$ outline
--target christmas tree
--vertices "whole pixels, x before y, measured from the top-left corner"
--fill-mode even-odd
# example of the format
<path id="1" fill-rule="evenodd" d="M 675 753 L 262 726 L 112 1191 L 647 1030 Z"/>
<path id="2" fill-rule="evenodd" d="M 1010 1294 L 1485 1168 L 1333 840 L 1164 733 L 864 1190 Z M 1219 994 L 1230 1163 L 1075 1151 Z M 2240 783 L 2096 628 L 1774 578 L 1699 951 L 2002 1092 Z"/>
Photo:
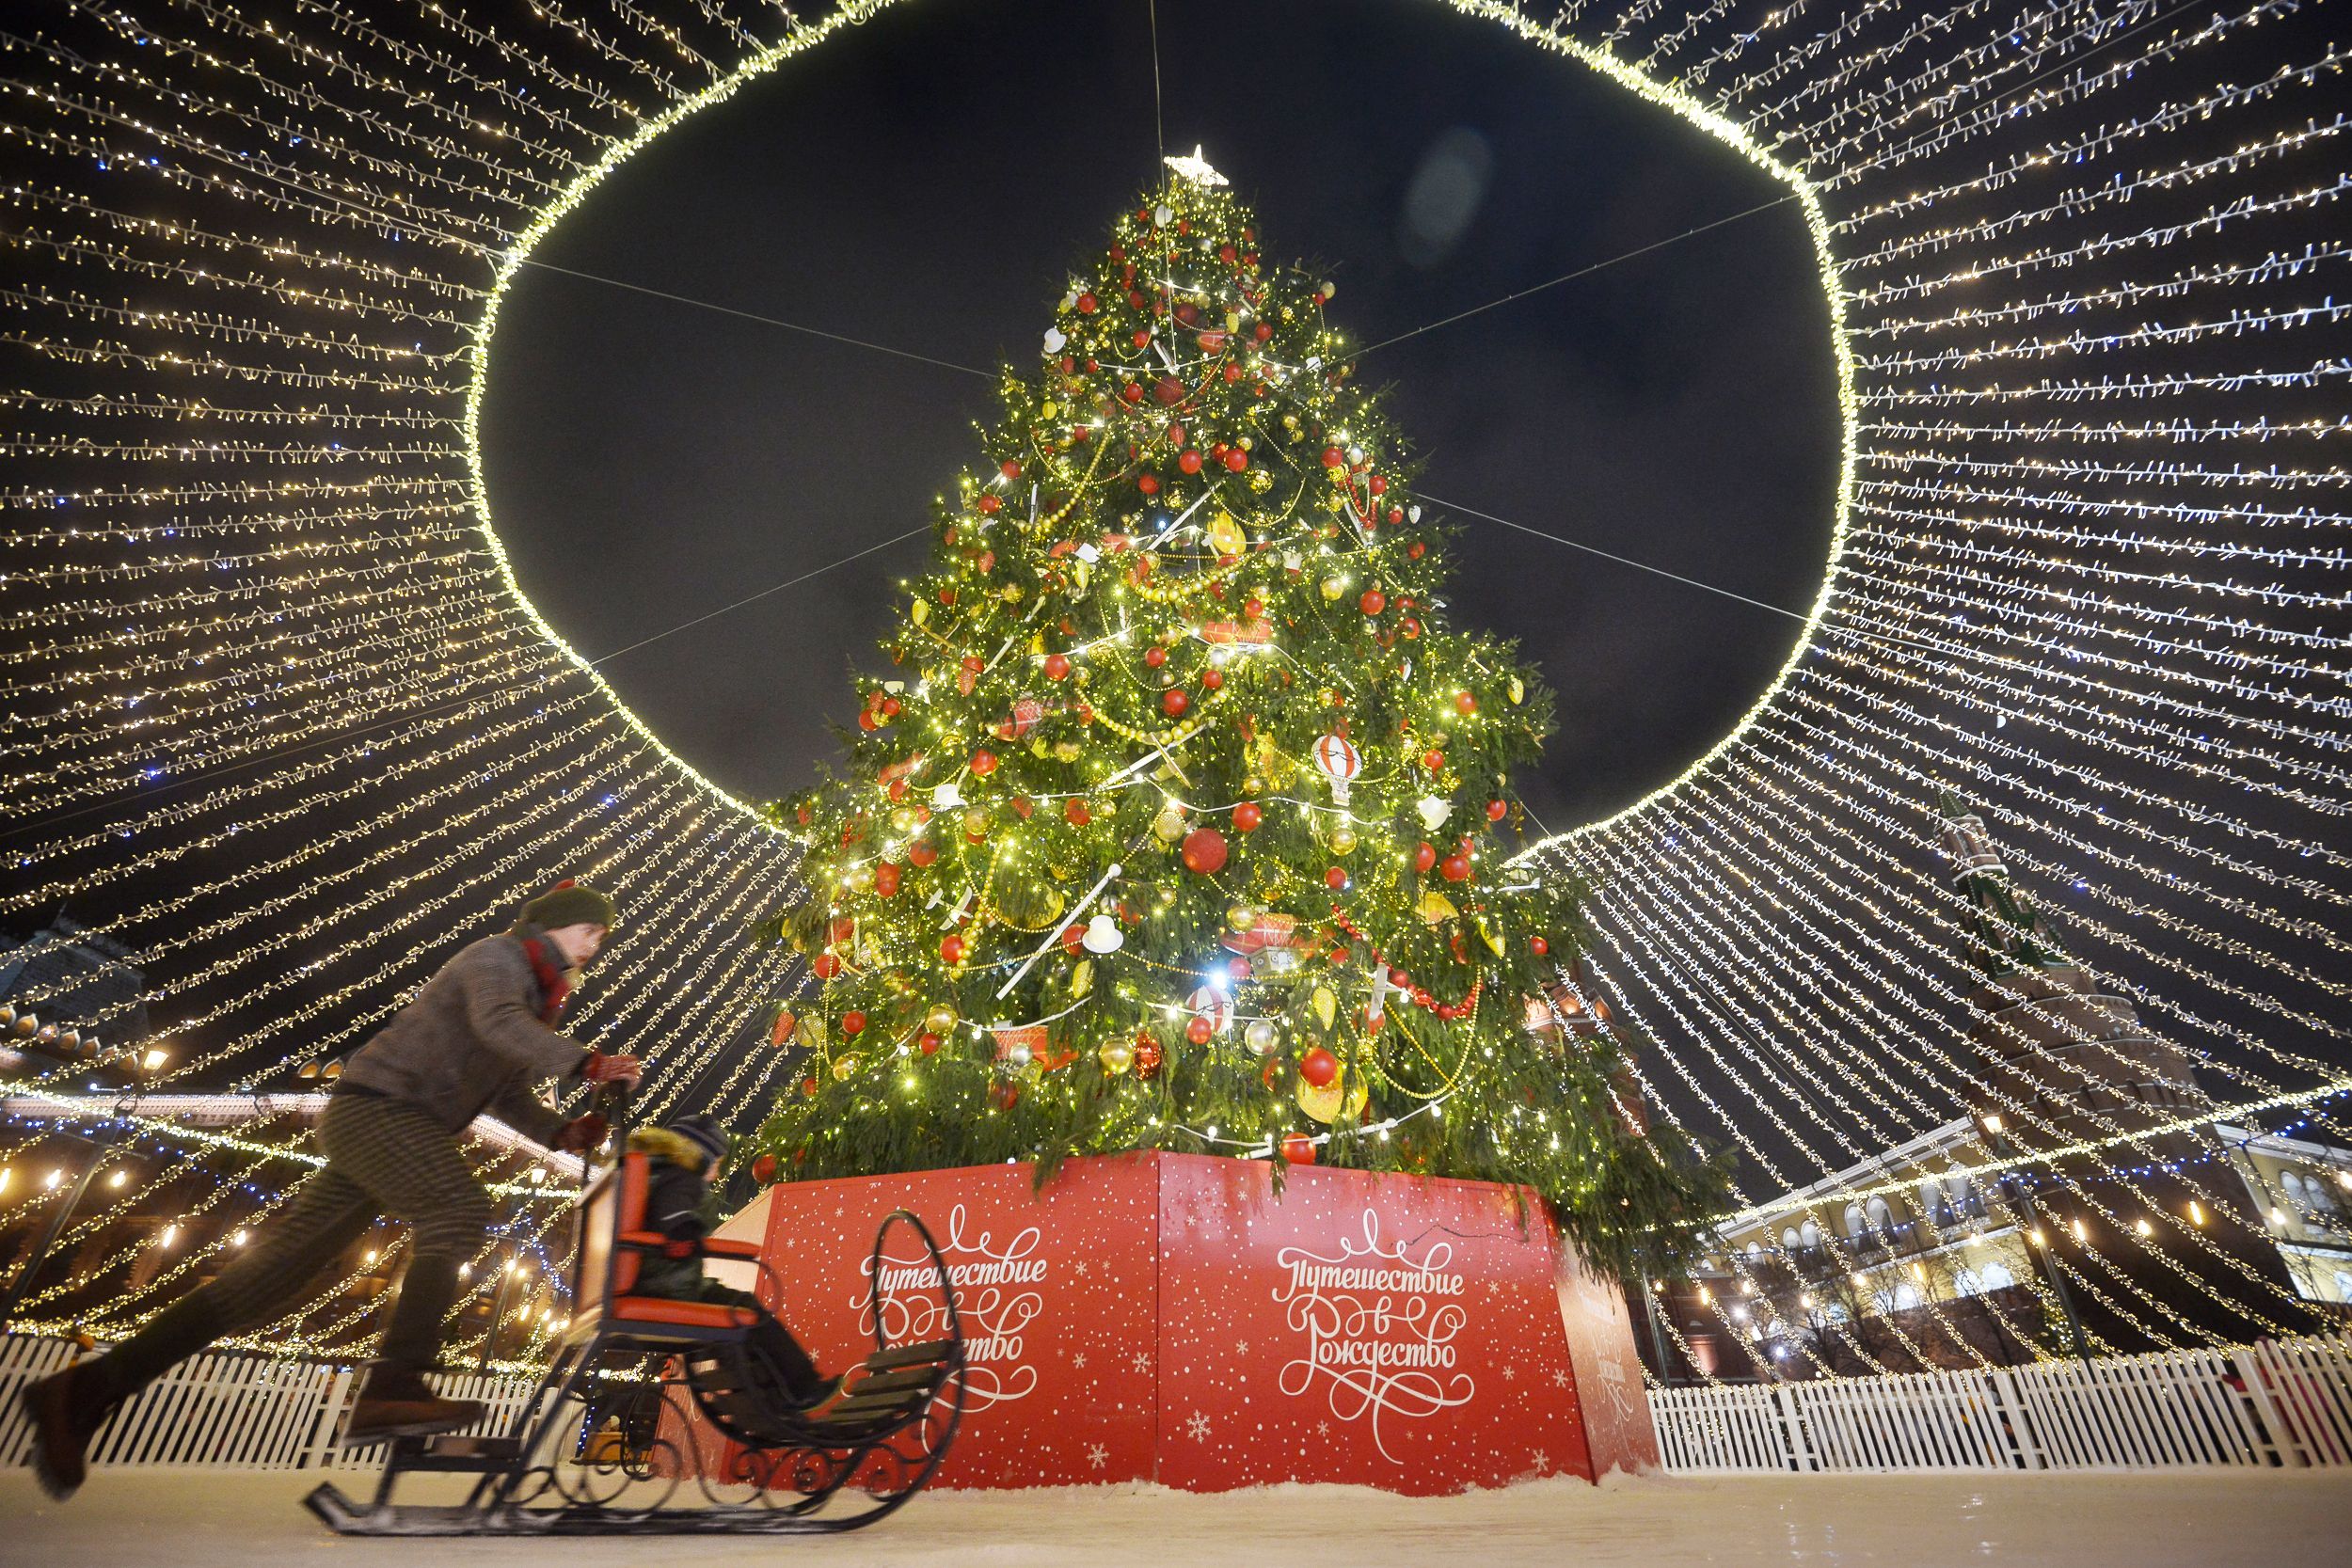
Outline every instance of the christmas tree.
<path id="1" fill-rule="evenodd" d="M 822 990 L 783 1006 L 774 1037 L 808 1048 L 808 1074 L 782 1096 L 760 1138 L 787 1179 L 857 1174 L 1156 1148 L 1527 1182 L 1548 1197 L 1581 1252 L 1609 1271 L 1672 1268 L 1723 1190 L 1723 1175 L 1669 1130 L 1644 1132 L 1619 1058 L 1551 1001 L 1584 943 L 1579 892 L 1512 871 L 1500 847 L 1516 809 L 1508 776 L 1538 755 L 1552 700 L 1507 645 L 1451 627 L 1442 597 L 1447 533 L 1412 496 L 1412 467 L 1325 315 L 1334 286 L 1263 263 L 1256 220 L 1197 155 L 1117 225 L 1110 245 L 1063 295 L 1034 371 L 1002 374 L 1003 419 L 981 434 L 984 461 L 938 505 L 936 559 L 884 651 L 900 674 L 866 685 L 844 774 L 772 813 L 805 843 L 809 898 L 766 927 L 807 954 Z"/>

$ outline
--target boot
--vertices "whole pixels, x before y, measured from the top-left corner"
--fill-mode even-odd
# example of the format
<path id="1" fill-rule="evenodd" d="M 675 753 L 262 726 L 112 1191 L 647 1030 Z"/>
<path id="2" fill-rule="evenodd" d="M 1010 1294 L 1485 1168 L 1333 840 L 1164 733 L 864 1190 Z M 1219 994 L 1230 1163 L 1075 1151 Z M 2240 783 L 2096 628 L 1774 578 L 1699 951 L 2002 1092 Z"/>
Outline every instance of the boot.
<path id="1" fill-rule="evenodd" d="M 93 1362 L 83 1361 L 23 1389 L 19 1399 L 35 1431 L 29 1458 L 40 1486 L 52 1498 L 61 1501 L 71 1497 L 85 1481 L 87 1444 L 116 1406 L 104 1377 Z"/>
<path id="2" fill-rule="evenodd" d="M 378 1363 L 370 1368 L 356 1397 L 339 1441 L 345 1446 L 357 1446 L 396 1437 L 448 1432 L 469 1425 L 482 1418 L 485 1407 L 478 1402 L 447 1400 L 437 1395 L 427 1386 L 421 1370 Z"/>

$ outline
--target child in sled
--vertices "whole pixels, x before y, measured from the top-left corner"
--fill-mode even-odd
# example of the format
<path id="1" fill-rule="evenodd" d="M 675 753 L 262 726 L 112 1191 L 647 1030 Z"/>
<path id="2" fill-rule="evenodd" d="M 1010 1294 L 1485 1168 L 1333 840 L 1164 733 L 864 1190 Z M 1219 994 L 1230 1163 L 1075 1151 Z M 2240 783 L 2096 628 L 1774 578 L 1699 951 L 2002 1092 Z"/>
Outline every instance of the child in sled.
<path id="1" fill-rule="evenodd" d="M 666 1238 L 664 1254 L 645 1256 L 632 1291 L 639 1294 L 753 1307 L 761 1306 L 755 1295 L 707 1278 L 696 1248 L 717 1219 L 711 1189 L 727 1151 L 727 1138 L 713 1117 L 688 1117 L 665 1128 L 640 1129 L 628 1135 L 628 1149 L 648 1156 L 648 1185 L 644 1224 Z M 802 1346 L 775 1316 L 763 1312 L 748 1337 L 748 1346 L 772 1375 L 774 1391 L 795 1405 L 811 1404 L 831 1391 L 834 1383 L 821 1375 Z"/>

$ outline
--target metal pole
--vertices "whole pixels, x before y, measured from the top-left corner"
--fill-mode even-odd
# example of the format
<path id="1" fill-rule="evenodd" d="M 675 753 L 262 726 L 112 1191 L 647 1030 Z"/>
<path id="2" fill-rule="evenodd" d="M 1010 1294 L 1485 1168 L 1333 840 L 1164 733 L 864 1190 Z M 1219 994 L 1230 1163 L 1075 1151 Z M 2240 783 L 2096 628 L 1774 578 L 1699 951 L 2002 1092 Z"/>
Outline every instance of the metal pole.
<path id="1" fill-rule="evenodd" d="M 100 1144 L 60 1205 L 56 1209 L 36 1246 L 10 1284 L 5 1297 L 0 1299 L 0 1330 L 5 1330 L 14 1318 L 20 1301 L 66 1227 L 98 1170 L 103 1166 L 110 1150 Z"/>

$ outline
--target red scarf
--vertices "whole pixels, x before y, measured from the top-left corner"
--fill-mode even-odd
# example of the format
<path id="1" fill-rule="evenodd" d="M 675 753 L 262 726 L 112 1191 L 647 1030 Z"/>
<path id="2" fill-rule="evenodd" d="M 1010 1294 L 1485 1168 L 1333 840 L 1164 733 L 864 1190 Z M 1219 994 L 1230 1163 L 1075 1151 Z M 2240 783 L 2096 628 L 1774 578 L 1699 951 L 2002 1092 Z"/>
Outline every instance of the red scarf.
<path id="1" fill-rule="evenodd" d="M 571 987 L 563 969 L 549 958 L 550 944 L 539 937 L 527 937 L 522 940 L 526 955 L 545 998 L 539 1016 L 542 1022 L 552 1027 L 560 1015 Z"/>

